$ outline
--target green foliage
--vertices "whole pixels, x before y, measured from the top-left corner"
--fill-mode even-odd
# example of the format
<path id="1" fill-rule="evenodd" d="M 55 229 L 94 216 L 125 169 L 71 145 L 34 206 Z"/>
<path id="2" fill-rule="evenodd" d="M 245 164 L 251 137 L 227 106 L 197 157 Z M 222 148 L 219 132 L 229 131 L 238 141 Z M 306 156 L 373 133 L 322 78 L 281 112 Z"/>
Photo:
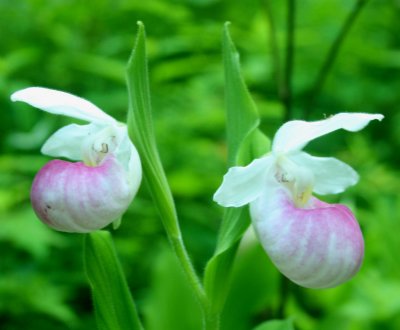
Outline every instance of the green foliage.
<path id="1" fill-rule="evenodd" d="M 246 161 L 249 161 L 251 152 L 249 144 L 244 142 L 254 137 L 253 133 L 257 127 L 259 122 L 257 111 L 244 82 L 240 71 L 239 56 L 229 34 L 228 24 L 225 24 L 223 36 L 223 53 L 225 73 L 225 84 L 227 124 L 228 158 L 228 166 L 237 165 L 239 156 L 244 149 L 242 153 L 247 155 Z M 212 308 L 219 312 L 221 311 L 229 288 L 230 280 L 230 274 L 237 247 L 244 232 L 249 224 L 249 219 L 246 211 L 242 208 L 228 208 L 225 213 L 219 233 L 216 250 L 214 255 L 207 264 L 205 275 L 205 285 L 206 291 L 213 304 Z"/>
<path id="2" fill-rule="evenodd" d="M 143 165 L 144 177 L 148 185 L 167 231 L 173 238 L 180 238 L 180 234 L 173 200 L 159 156 L 156 144 L 153 127 L 151 106 L 150 101 L 150 92 L 148 78 L 144 25 L 140 22 L 135 46 L 128 62 L 127 73 L 127 79 L 129 99 L 128 126 L 128 130 L 130 137 L 137 148 Z"/>
<path id="3" fill-rule="evenodd" d="M 98 231 L 85 235 L 84 241 L 84 265 L 86 274 L 91 287 L 94 305 L 96 314 L 97 326 L 98 330 L 121 330 L 126 329 L 139 330 L 143 328 L 139 320 L 135 306 L 127 284 L 114 247 L 110 233 L 106 231 Z"/>
<path id="4" fill-rule="evenodd" d="M 239 55 L 231 39 L 229 32 L 229 23 L 226 23 L 224 28 L 222 41 L 224 70 L 225 74 L 225 87 L 227 139 L 228 155 L 228 167 L 238 165 L 239 161 L 238 157 L 244 142 L 259 124 L 259 118 L 257 109 L 248 91 L 242 76 L 240 66 Z"/>
<path id="5" fill-rule="evenodd" d="M 273 321 L 268 321 L 254 328 L 254 330 L 294 330 L 292 321 L 284 320 L 271 320 Z"/>
<path id="6" fill-rule="evenodd" d="M 162 244 L 158 248 L 154 257 L 150 283 L 152 288 L 144 303 L 144 314 L 147 320 L 146 329 L 151 330 L 167 329 L 184 330 L 194 330 L 201 329 L 202 320 L 201 319 L 201 311 L 195 297 L 194 297 L 187 279 L 181 270 L 176 258 L 166 244 Z"/>
<path id="7" fill-rule="evenodd" d="M 186 245 L 200 275 L 215 250 L 223 210 L 212 202 L 212 195 L 220 184 L 228 159 L 225 128 L 223 70 L 220 32 L 224 21 L 231 21 L 231 33 L 241 57 L 242 74 L 259 111 L 261 131 L 271 137 L 285 116 L 278 96 L 269 22 L 266 7 L 270 4 L 275 25 L 281 64 L 284 57 L 286 2 L 210 0 L 94 1 L 28 0 L 24 1 L 0 1 L 1 20 L 0 71 L 0 224 L 0 323 L 3 330 L 18 330 L 25 328 L 28 319 L 30 329 L 95 329 L 90 292 L 84 275 L 81 257 L 82 237 L 50 231 L 36 219 L 29 205 L 29 190 L 34 174 L 49 160 L 38 151 L 46 138 L 61 126 L 71 122 L 68 118 L 51 116 L 21 104 L 11 104 L 9 94 L 20 88 L 37 85 L 60 89 L 85 97 L 124 123 L 128 102 L 124 73 L 139 19 L 146 24 L 149 78 L 152 94 L 153 121 L 158 150 L 171 188 Z M 284 313 L 299 330 L 374 330 L 381 329 L 396 330 L 400 328 L 399 249 L 400 177 L 399 172 L 400 124 L 399 7 L 397 1 L 369 1 L 348 35 L 328 77 L 312 108 L 308 107 L 309 91 L 327 52 L 354 1 L 340 0 L 312 1 L 297 1 L 294 76 L 294 105 L 296 118 L 320 119 L 340 111 L 382 112 L 386 117 L 382 123 L 374 123 L 358 134 L 340 133 L 310 143 L 307 150 L 316 155 L 336 157 L 346 162 L 360 173 L 360 182 L 340 196 L 323 196 L 326 201 L 347 203 L 355 212 L 365 235 L 366 255 L 360 272 L 351 282 L 334 289 L 316 291 L 293 287 Z M 173 290 L 179 290 L 183 307 L 195 306 L 185 290 L 171 285 L 185 284 L 170 256 L 164 256 L 166 239 L 148 188 L 144 186 L 113 235 L 123 269 L 145 325 L 154 329 L 169 330 L 156 321 L 158 307 L 164 319 L 176 317 L 167 310 L 166 296 Z M 239 248 L 232 279 L 221 321 L 222 329 L 250 329 L 265 321 L 274 319 L 279 299 L 279 274 L 259 247 L 247 257 L 244 240 Z M 197 309 L 192 318 L 185 314 L 185 324 L 196 329 Z"/>
<path id="8" fill-rule="evenodd" d="M 172 195 L 159 156 L 154 135 L 150 102 L 150 94 L 148 82 L 145 36 L 144 25 L 140 22 L 135 46 L 128 62 L 127 73 L 128 92 L 129 96 L 128 129 L 129 136 L 136 145 L 143 164 L 144 179 L 147 181 L 148 187 L 163 223 L 167 236 L 184 272 L 188 279 L 196 296 L 204 311 L 206 310 L 206 299 L 204 291 L 196 274 L 184 244 Z"/>
<path id="9" fill-rule="evenodd" d="M 226 330 L 232 329 L 239 330 L 251 329 L 261 321 L 267 317 L 272 318 L 278 303 L 279 297 L 279 276 L 260 245 L 257 240 L 253 230 L 249 229 L 246 233 L 239 247 L 233 270 L 231 287 L 222 316 L 221 323 L 221 329 Z"/>

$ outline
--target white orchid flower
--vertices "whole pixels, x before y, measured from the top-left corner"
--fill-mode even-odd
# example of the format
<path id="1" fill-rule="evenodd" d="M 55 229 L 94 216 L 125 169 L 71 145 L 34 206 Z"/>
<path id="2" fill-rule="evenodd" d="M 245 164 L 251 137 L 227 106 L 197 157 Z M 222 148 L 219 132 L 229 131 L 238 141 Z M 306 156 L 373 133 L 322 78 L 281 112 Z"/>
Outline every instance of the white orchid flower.
<path id="1" fill-rule="evenodd" d="M 47 112 L 54 114 L 67 116 L 89 122 L 87 125 L 70 124 L 58 130 L 46 141 L 41 150 L 43 154 L 54 157 L 64 157 L 76 163 L 60 160 L 53 160 L 46 164 L 37 174 L 34 180 L 31 191 L 31 201 L 36 214 L 45 223 L 58 231 L 84 233 L 102 228 L 113 222 L 117 223 L 132 201 L 140 185 L 142 174 L 140 159 L 136 149 L 129 139 L 126 125 L 118 122 L 87 100 L 64 92 L 40 87 L 31 87 L 15 92 L 11 97 L 11 101 L 20 101 Z"/>
<path id="2" fill-rule="evenodd" d="M 363 237 L 358 224 L 352 213 L 346 206 L 337 204 L 329 205 L 312 196 L 312 192 L 322 195 L 329 194 L 336 194 L 357 183 L 359 176 L 351 167 L 335 158 L 315 157 L 300 150 L 312 140 L 339 129 L 355 132 L 361 130 L 372 120 L 382 120 L 383 116 L 379 114 L 353 113 L 340 113 L 324 120 L 309 122 L 297 120 L 288 122 L 279 128 L 272 142 L 272 151 L 265 156 L 255 160 L 245 167 L 232 167 L 225 176 L 221 185 L 213 197 L 215 201 L 224 207 L 238 207 L 249 204 L 253 225 L 261 243 L 273 262 L 282 273 L 297 284 L 311 288 L 323 288 L 336 286 L 351 278 L 358 270 L 362 262 L 364 251 Z"/>

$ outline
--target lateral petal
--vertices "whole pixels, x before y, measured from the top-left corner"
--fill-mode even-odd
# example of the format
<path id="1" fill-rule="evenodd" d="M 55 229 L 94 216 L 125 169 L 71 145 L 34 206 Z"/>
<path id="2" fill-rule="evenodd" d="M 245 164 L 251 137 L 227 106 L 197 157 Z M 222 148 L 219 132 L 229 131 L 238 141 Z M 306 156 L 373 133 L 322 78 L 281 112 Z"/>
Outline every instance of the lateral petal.
<path id="1" fill-rule="evenodd" d="M 303 152 L 298 152 L 290 156 L 290 159 L 299 165 L 308 169 L 314 174 L 314 187 L 313 191 L 321 195 L 342 193 L 347 188 L 356 184 L 359 180 L 359 176 L 355 170 L 344 162 L 332 157 L 315 157 Z"/>
<path id="2" fill-rule="evenodd" d="M 340 113 L 326 119 L 318 121 L 310 122 L 298 120 L 290 121 L 281 126 L 275 135 L 272 145 L 272 150 L 275 152 L 287 152 L 299 150 L 306 146 L 307 143 L 319 137 L 327 134 L 339 129 L 342 129 L 353 132 L 361 130 L 372 120 L 381 120 L 385 117 L 380 114 L 354 113 Z"/>
<path id="3" fill-rule="evenodd" d="M 82 148 L 84 141 L 86 141 L 88 137 L 98 131 L 99 129 L 98 125 L 92 124 L 84 125 L 70 124 L 59 129 L 51 136 L 49 138 L 41 148 L 41 152 L 46 155 L 54 157 L 64 157 L 76 161 L 83 160 Z"/>
<path id="4" fill-rule="evenodd" d="M 30 88 L 23 89 L 16 92 L 11 95 L 11 100 L 24 102 L 43 111 L 59 115 L 63 115 L 90 122 L 99 123 L 116 123 L 116 120 L 107 114 L 90 102 L 84 99 L 65 92 L 41 87 L 28 87 Z"/>
<path id="5" fill-rule="evenodd" d="M 119 127 L 117 131 L 118 135 L 118 146 L 115 151 L 116 158 L 117 158 L 126 171 L 128 176 L 128 182 L 134 187 L 138 190 L 142 177 L 142 169 L 141 164 L 140 157 L 136 148 L 131 141 L 128 135 L 126 126 L 122 126 L 124 127 Z"/>
<path id="6" fill-rule="evenodd" d="M 227 207 L 239 207 L 249 203 L 257 198 L 261 194 L 267 183 L 267 177 L 269 169 L 274 159 L 272 156 L 266 156 L 255 160 L 245 167 L 240 167 L 238 166 L 230 168 L 228 172 L 224 175 L 223 182 L 214 195 L 213 199 L 222 206 Z"/>

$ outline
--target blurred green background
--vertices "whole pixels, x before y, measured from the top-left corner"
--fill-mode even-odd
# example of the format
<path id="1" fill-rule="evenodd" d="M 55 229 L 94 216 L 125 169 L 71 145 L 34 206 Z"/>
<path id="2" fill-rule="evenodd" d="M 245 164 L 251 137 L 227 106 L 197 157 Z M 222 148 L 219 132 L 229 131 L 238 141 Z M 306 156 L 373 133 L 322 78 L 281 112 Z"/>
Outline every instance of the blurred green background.
<path id="1" fill-rule="evenodd" d="M 124 69 L 134 41 L 137 19 L 146 25 L 154 119 L 161 156 L 176 200 L 186 244 L 199 272 L 203 271 L 206 260 L 212 255 L 222 211 L 211 199 L 225 171 L 224 98 L 221 35 L 223 23 L 231 20 L 231 34 L 240 52 L 244 75 L 260 112 L 263 132 L 271 136 L 282 123 L 285 113 L 278 97 L 271 47 L 267 5 L 271 6 L 281 58 L 284 54 L 286 2 L 262 0 L 112 0 L 28 0 L 22 1 L 0 0 L 0 126 L 0 328 L 5 330 L 28 329 L 95 329 L 90 292 L 83 273 L 82 258 L 82 236 L 52 231 L 37 220 L 30 206 L 29 191 L 33 176 L 49 160 L 38 151 L 46 138 L 58 128 L 72 121 L 67 118 L 52 116 L 22 104 L 11 104 L 9 97 L 15 90 L 34 85 L 64 90 L 86 98 L 120 120 L 125 121 L 127 102 Z M 400 193 L 400 152 L 400 2 L 396 0 L 370 0 L 357 20 L 345 41 L 333 68 L 313 107 L 309 107 L 309 92 L 329 48 L 355 1 L 343 0 L 297 1 L 294 85 L 294 114 L 299 118 L 321 119 L 328 115 L 343 111 L 383 113 L 386 117 L 382 123 L 375 122 L 358 134 L 338 132 L 311 143 L 306 149 L 315 155 L 334 156 L 353 166 L 360 174 L 360 183 L 339 196 L 326 196 L 326 201 L 347 203 L 356 213 L 366 239 L 365 261 L 359 274 L 348 283 L 331 290 L 309 290 L 292 285 L 284 315 L 293 319 L 297 330 L 321 329 L 400 329 Z M 113 234 L 124 269 L 144 323 L 151 330 L 188 330 L 200 328 L 199 311 L 166 242 L 162 226 L 144 184 L 120 226 Z M 246 330 L 274 316 L 280 300 L 279 276 L 250 231 L 245 237 L 238 254 L 232 288 L 222 318 L 222 330 Z"/>

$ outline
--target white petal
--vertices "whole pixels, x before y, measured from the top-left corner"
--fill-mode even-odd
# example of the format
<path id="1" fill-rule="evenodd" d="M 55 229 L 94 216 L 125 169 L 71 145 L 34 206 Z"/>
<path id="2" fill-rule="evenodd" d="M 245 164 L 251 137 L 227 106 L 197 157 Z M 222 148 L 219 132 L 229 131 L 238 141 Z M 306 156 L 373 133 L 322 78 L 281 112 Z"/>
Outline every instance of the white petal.
<path id="1" fill-rule="evenodd" d="M 384 116 L 380 114 L 354 113 L 340 113 L 326 119 L 312 122 L 300 121 L 301 120 L 290 121 L 281 126 L 275 135 L 272 146 L 272 150 L 276 152 L 288 152 L 302 149 L 307 143 L 319 137 L 339 129 L 342 129 L 354 132 L 362 129 L 372 120 L 382 120 Z"/>
<path id="2" fill-rule="evenodd" d="M 330 157 L 315 157 L 303 152 L 299 152 L 290 156 L 290 159 L 299 165 L 308 169 L 314 174 L 314 187 L 313 191 L 320 195 L 331 194 L 335 194 L 343 192 L 347 188 L 354 185 L 358 182 L 359 177 L 356 171 L 348 165 L 338 159 Z"/>
<path id="3" fill-rule="evenodd" d="M 89 136 L 93 134 L 99 130 L 99 126 L 94 124 L 84 125 L 71 124 L 63 127 L 57 131 L 46 141 L 41 150 L 43 154 L 54 157 L 64 157 L 74 161 L 83 160 L 82 150 L 82 146 L 84 142 Z"/>
<path id="4" fill-rule="evenodd" d="M 90 122 L 101 123 L 116 123 L 115 119 L 105 113 L 100 109 L 90 102 L 84 99 L 65 92 L 39 87 L 31 87 L 16 92 L 11 95 L 11 101 L 21 101 L 27 103 L 32 106 L 50 113 L 67 116 Z"/>
<path id="5" fill-rule="evenodd" d="M 132 143 L 128 135 L 126 126 L 117 127 L 119 144 L 115 152 L 117 158 L 127 172 L 128 174 L 128 180 L 132 186 L 132 187 L 136 187 L 136 191 L 138 189 L 142 178 L 142 170 L 140 158 L 136 148 Z"/>
<path id="6" fill-rule="evenodd" d="M 142 178 L 142 170 L 140 158 L 136 148 L 135 148 L 133 144 L 131 144 L 130 152 L 130 156 L 128 168 L 128 180 L 133 188 L 134 186 L 135 188 L 135 194 L 138 189 L 139 189 Z"/>
<path id="7" fill-rule="evenodd" d="M 245 167 L 233 167 L 224 175 L 223 182 L 214 195 L 213 199 L 222 206 L 227 207 L 239 207 L 249 203 L 257 198 L 261 194 L 267 183 L 267 177 L 269 169 L 274 159 L 272 156 L 267 156 L 255 160 Z"/>

